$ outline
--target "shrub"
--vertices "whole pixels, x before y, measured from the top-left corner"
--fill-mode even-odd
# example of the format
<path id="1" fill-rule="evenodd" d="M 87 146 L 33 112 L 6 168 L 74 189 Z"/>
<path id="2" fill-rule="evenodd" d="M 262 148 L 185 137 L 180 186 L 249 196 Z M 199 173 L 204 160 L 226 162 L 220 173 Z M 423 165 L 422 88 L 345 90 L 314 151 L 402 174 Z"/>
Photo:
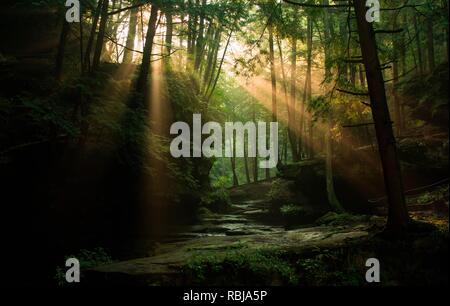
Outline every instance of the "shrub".
<path id="1" fill-rule="evenodd" d="M 289 204 L 287 205 L 283 205 L 280 209 L 281 214 L 285 217 L 298 217 L 303 216 L 308 213 L 307 212 L 303 207 L 297 205 Z"/>
<path id="2" fill-rule="evenodd" d="M 266 250 L 249 250 L 239 251 L 233 250 L 223 256 L 205 256 L 197 257 L 188 262 L 183 269 L 184 274 L 191 278 L 194 284 L 226 285 L 231 283 L 235 285 L 297 285 L 298 279 L 295 270 L 284 257 L 282 251 Z"/>

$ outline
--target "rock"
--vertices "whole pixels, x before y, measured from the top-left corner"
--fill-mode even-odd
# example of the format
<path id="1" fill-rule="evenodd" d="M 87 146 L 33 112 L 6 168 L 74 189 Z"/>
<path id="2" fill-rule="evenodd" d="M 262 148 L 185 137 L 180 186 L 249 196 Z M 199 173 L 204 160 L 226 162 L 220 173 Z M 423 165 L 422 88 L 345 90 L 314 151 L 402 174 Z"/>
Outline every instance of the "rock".
<path id="1" fill-rule="evenodd" d="M 182 242 L 169 243 L 161 246 L 155 256 L 110 264 L 92 269 L 86 272 L 84 283 L 99 286 L 110 283 L 141 285 L 155 284 L 170 285 L 186 285 L 182 270 L 183 266 L 196 256 L 203 255 L 225 256 L 228 251 L 239 248 L 254 249 L 262 249 L 266 248 L 283 250 L 300 254 L 319 248 L 325 248 L 329 249 L 342 246 L 360 239 L 366 239 L 368 235 L 367 229 L 370 224 L 361 224 L 357 229 L 350 227 L 337 229 L 333 227 L 316 227 L 290 231 L 269 233 L 246 236 L 241 236 L 246 231 L 230 231 L 231 236 L 215 237 L 205 237 Z"/>

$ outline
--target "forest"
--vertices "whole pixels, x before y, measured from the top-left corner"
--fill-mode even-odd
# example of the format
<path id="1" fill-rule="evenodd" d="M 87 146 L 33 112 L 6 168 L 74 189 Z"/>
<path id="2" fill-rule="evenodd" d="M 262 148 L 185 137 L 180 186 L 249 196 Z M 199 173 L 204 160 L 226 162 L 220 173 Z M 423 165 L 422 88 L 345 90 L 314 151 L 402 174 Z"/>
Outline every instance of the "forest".
<path id="1" fill-rule="evenodd" d="M 10 286 L 48 287 L 175 286 L 418 286 L 448 285 L 449 127 L 448 61 L 449 55 L 448 0 L 160 0 L 3 0 L 0 6 L 0 174 L 2 214 L 4 278 Z M 66 260 L 74 257 L 80 265 L 81 279 L 69 282 Z M 381 264 L 380 278 L 367 279 L 368 259 L 374 259 Z"/>

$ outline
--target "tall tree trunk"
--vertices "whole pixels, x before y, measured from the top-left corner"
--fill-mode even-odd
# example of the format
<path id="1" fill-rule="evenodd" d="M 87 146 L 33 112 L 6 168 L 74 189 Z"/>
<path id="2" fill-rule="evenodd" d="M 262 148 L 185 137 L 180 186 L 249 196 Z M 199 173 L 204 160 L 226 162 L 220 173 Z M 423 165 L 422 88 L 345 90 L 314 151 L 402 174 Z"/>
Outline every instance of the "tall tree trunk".
<path id="1" fill-rule="evenodd" d="M 251 183 L 249 167 L 248 162 L 248 150 L 247 143 L 246 145 L 244 141 L 244 163 L 246 178 L 246 180 L 248 184 Z M 247 141 L 248 143 L 248 140 Z"/>
<path id="2" fill-rule="evenodd" d="M 272 98 L 272 122 L 276 122 L 278 121 L 277 110 L 277 83 L 275 65 L 274 43 L 273 28 L 273 27 L 271 20 L 268 27 L 269 33 L 269 51 L 271 76 Z M 267 174 L 270 178 L 270 169 L 266 169 L 266 176 Z M 277 163 L 279 160 L 279 155 L 277 158 Z"/>
<path id="3" fill-rule="evenodd" d="M 283 83 L 282 81 L 284 91 L 285 101 L 288 117 L 288 125 L 287 132 L 289 140 L 291 144 L 293 159 L 294 161 L 298 161 L 297 154 L 297 149 L 294 126 L 295 121 L 294 117 L 295 111 L 293 107 L 295 101 L 296 79 L 295 81 L 296 75 L 296 68 L 291 68 L 291 100 L 292 98 L 292 83 L 294 83 L 294 90 L 293 103 L 288 96 L 288 89 L 287 80 L 284 63 L 284 59 L 280 37 L 277 34 L 277 42 L 280 59 L 280 65 L 282 73 Z M 295 62 L 290 64 L 296 66 L 296 61 L 297 57 L 296 52 L 296 46 L 295 48 L 295 53 L 293 61 Z M 292 39 L 295 40 L 296 45 L 296 39 Z M 293 75 L 294 79 L 292 79 Z"/>
<path id="4" fill-rule="evenodd" d="M 91 30 L 87 44 L 85 55 L 85 60 L 84 67 L 85 65 L 85 70 L 91 70 L 91 62 L 92 50 L 93 46 L 98 23 L 100 17 L 102 5 L 104 0 L 98 0 L 98 5 L 95 11 L 94 10 L 94 15 Z"/>
<path id="5" fill-rule="evenodd" d="M 99 67 L 103 46 L 108 17 L 108 12 L 109 0 L 104 0 L 102 7 L 101 19 L 100 23 L 99 32 L 97 37 L 96 46 L 94 53 L 93 61 L 92 66 L 92 70 L 95 71 Z"/>
<path id="6" fill-rule="evenodd" d="M 445 43 L 446 49 L 446 55 L 445 59 L 448 63 L 449 57 L 449 29 L 448 25 L 447 25 L 444 30 Z M 447 23 L 449 19 L 449 11 L 448 4 L 448 0 L 442 0 L 443 11 L 445 12 Z"/>
<path id="7" fill-rule="evenodd" d="M 210 84 L 211 80 L 213 77 L 213 70 L 214 72 L 213 65 L 214 65 L 217 58 L 217 53 L 220 46 L 221 29 L 216 29 L 214 35 L 213 41 L 211 42 L 209 52 L 208 51 L 207 63 L 203 78 L 203 80 L 204 92 L 207 93 L 209 84 Z"/>
<path id="8" fill-rule="evenodd" d="M 335 193 L 332 162 L 333 158 L 331 133 L 332 123 L 332 113 L 331 96 L 330 98 L 330 103 L 326 123 L 324 139 L 325 144 L 326 162 L 325 166 L 326 172 L 326 184 L 328 201 L 331 207 L 338 212 L 343 211 L 343 209 L 339 202 Z M 329 82 L 332 74 L 331 57 L 331 46 L 330 41 L 332 36 L 331 29 L 332 22 L 328 12 L 325 10 L 324 19 L 324 53 L 326 82 Z M 338 73 L 341 74 L 343 68 L 345 71 L 345 79 L 348 80 L 347 75 L 348 65 L 343 65 L 339 65 Z M 324 5 L 328 5 L 330 1 L 326 0 L 322 0 Z M 312 145 L 312 135 L 309 140 Z M 339 30 L 343 31 L 342 25 Z M 310 93 L 311 88 L 307 89 Z M 310 131 L 313 129 L 310 126 Z M 350 57 L 350 54 L 346 55 Z"/>
<path id="9" fill-rule="evenodd" d="M 231 163 L 231 167 L 233 176 L 233 186 L 238 186 L 239 184 L 239 183 L 236 171 L 236 148 L 235 137 L 232 137 L 234 138 L 230 141 L 230 145 L 232 148 L 233 155 L 230 159 Z"/>
<path id="10" fill-rule="evenodd" d="M 126 47 L 124 51 L 123 62 L 123 63 L 128 64 L 132 62 L 134 53 L 132 50 L 134 50 L 135 46 L 135 40 L 137 27 L 138 17 L 138 7 L 131 9 L 130 16 L 129 27 L 127 36 Z"/>
<path id="11" fill-rule="evenodd" d="M 305 106 L 311 102 L 312 96 L 312 59 L 313 37 L 313 21 L 311 17 L 309 20 L 307 39 L 308 40 L 307 45 L 307 80 L 308 80 L 306 88 L 306 93 Z M 307 150 L 308 158 L 312 158 L 314 154 L 313 146 L 313 122 L 312 118 L 309 118 L 309 132 L 307 144 L 306 148 Z M 331 67 L 330 64 L 326 64 L 327 67 Z M 326 61 L 329 62 L 329 61 L 326 57 Z M 325 2 L 328 4 L 328 1 Z"/>
<path id="12" fill-rule="evenodd" d="M 83 12 L 81 10 L 80 15 L 79 31 L 80 39 L 80 51 L 79 49 L 80 55 L 80 67 L 81 73 L 83 76 L 84 72 L 84 34 L 83 27 L 84 29 L 83 19 L 83 15 L 82 17 Z"/>
<path id="13" fill-rule="evenodd" d="M 270 128 L 270 127 L 267 127 L 266 132 L 266 146 L 269 142 Z M 265 168 L 265 178 L 266 180 L 270 179 L 270 170 L 269 168 Z M 270 119 L 267 119 L 267 121 L 270 121 Z"/>
<path id="14" fill-rule="evenodd" d="M 169 2 L 166 6 L 165 17 L 166 15 L 166 37 L 165 41 L 166 49 L 166 56 L 169 58 L 172 51 L 173 35 L 173 19 L 172 4 Z"/>
<path id="15" fill-rule="evenodd" d="M 408 72 L 406 57 L 407 57 L 406 38 L 405 40 L 406 35 L 404 30 L 401 34 L 401 43 L 400 41 L 401 47 L 400 52 L 402 72 L 402 76 L 406 76 Z M 400 116 L 400 120 L 397 124 L 399 125 L 399 135 L 401 136 L 404 132 L 406 122 L 405 117 L 405 105 L 402 96 L 398 96 L 398 93 L 397 95 L 397 99 L 399 99 L 400 109 L 399 108 Z M 406 27 L 406 32 L 410 31 L 409 30 L 408 27 L 409 27 L 407 19 L 407 14 L 406 11 L 403 15 L 403 26 Z"/>
<path id="16" fill-rule="evenodd" d="M 58 81 L 62 80 L 63 69 L 63 65 L 67 40 L 70 29 L 70 25 L 66 20 L 64 15 L 63 21 L 58 48 L 56 57 L 55 76 Z"/>
<path id="17" fill-rule="evenodd" d="M 370 96 L 373 117 L 378 143 L 379 152 L 382 164 L 386 190 L 389 206 L 387 226 L 388 231 L 395 235 L 402 235 L 407 229 L 409 218 L 406 206 L 401 172 L 398 157 L 395 138 L 393 132 L 387 101 L 383 77 L 379 59 L 375 35 L 372 24 L 367 22 L 365 16 L 367 8 L 364 1 L 354 1 L 353 4 L 355 9 L 359 38 L 366 74 Z"/>
<path id="18" fill-rule="evenodd" d="M 294 162 L 300 161 L 299 151 L 298 151 L 295 125 L 296 117 L 295 111 L 296 99 L 297 85 L 296 87 L 297 81 L 297 38 L 293 36 L 292 40 L 291 61 L 291 78 L 290 95 L 290 99 L 287 103 L 288 113 L 288 133 L 289 139 L 291 146 L 292 154 Z"/>
<path id="19" fill-rule="evenodd" d="M 253 159 L 253 166 L 254 166 L 253 170 L 253 174 L 254 182 L 258 182 L 259 165 L 258 164 L 258 149 L 257 151 L 258 145 L 258 131 L 256 131 L 256 138 L 255 136 L 256 141 L 255 144 L 256 148 L 255 152 L 256 151 L 255 157 Z M 256 114 L 255 105 L 253 105 L 252 118 L 253 122 L 257 125 L 256 118 Z"/>
<path id="20" fill-rule="evenodd" d="M 188 16 L 187 36 L 187 52 L 188 54 L 192 54 L 192 45 L 193 27 L 193 16 L 194 15 L 190 14 Z M 192 0 L 188 0 L 188 2 L 187 4 L 189 8 L 191 8 L 193 4 Z"/>
<path id="21" fill-rule="evenodd" d="M 312 67 L 312 63 L 313 33 L 312 24 L 313 26 L 313 21 L 311 16 L 307 16 L 307 56 L 307 70 L 305 80 L 303 95 L 303 100 L 300 109 L 299 127 L 298 138 L 298 155 L 301 160 L 301 152 L 309 152 L 309 145 L 307 140 L 306 142 L 306 128 L 307 124 L 306 111 L 307 107 L 306 107 L 310 100 L 311 94 L 311 85 Z"/>
<path id="22" fill-rule="evenodd" d="M 200 11 L 200 19 L 198 32 L 196 44 L 195 55 L 194 69 L 197 70 L 199 69 L 203 55 L 204 41 L 205 18 L 206 1 L 207 0 L 202 0 Z"/>
<path id="23" fill-rule="evenodd" d="M 395 121 L 394 124 L 397 138 L 401 135 L 401 112 L 400 101 L 399 97 L 397 93 L 397 84 L 399 80 L 399 63 L 400 59 L 399 55 L 399 51 L 402 47 L 399 42 L 397 35 L 393 33 L 392 37 L 393 49 L 393 82 L 392 89 Z M 397 24 L 396 20 L 399 12 L 397 12 L 394 17 L 394 28 L 396 28 Z"/>
<path id="24" fill-rule="evenodd" d="M 273 27 L 274 26 L 270 23 L 268 27 L 269 35 L 269 56 L 270 66 L 271 76 L 272 98 L 272 121 L 275 122 L 277 121 L 277 85 L 276 72 L 275 65 L 274 46 Z"/>
<path id="25" fill-rule="evenodd" d="M 417 18 L 415 14 L 413 15 L 413 19 L 415 34 L 415 38 L 416 44 L 417 54 L 419 69 L 419 73 L 422 74 L 423 74 L 424 70 L 423 60 L 423 56 L 421 44 L 421 40 L 420 33 L 418 27 Z"/>
<path id="26" fill-rule="evenodd" d="M 207 60 L 205 64 L 205 53 L 208 54 L 213 48 L 213 42 L 214 28 L 212 24 L 213 23 L 210 23 L 206 32 L 206 36 L 204 37 L 201 50 L 200 61 L 200 65 L 198 70 L 199 76 L 203 75 L 205 69 L 205 65 L 206 65 L 207 65 Z"/>
<path id="27" fill-rule="evenodd" d="M 233 30 L 231 30 L 229 34 L 225 48 L 223 52 L 221 60 L 218 68 L 217 73 L 213 82 L 211 89 L 210 89 L 207 101 L 209 102 L 213 94 L 218 82 L 222 68 L 225 58 L 231 39 L 233 32 Z"/>
<path id="28" fill-rule="evenodd" d="M 207 86 L 205 92 L 206 93 L 208 93 L 210 91 L 212 83 L 213 83 L 215 74 L 216 72 L 218 60 L 218 53 L 219 51 L 222 34 L 222 30 L 221 28 L 220 33 L 216 42 L 216 46 L 214 52 L 212 56 L 212 62 L 210 74 L 209 78 L 207 82 Z"/>
<path id="29" fill-rule="evenodd" d="M 136 93 L 145 94 L 147 88 L 149 72 L 150 70 L 151 57 L 153 46 L 153 42 L 156 32 L 156 26 L 158 15 L 158 7 L 154 4 L 152 4 L 151 11 L 150 20 L 149 18 L 148 28 L 146 36 L 144 49 L 143 53 L 142 62 L 139 73 L 136 83 L 135 89 Z"/>
<path id="30" fill-rule="evenodd" d="M 326 124 L 327 124 L 325 132 L 325 136 L 326 158 L 326 184 L 328 201 L 330 205 L 334 210 L 342 213 L 343 209 L 335 193 L 334 185 L 333 172 L 333 152 L 332 148 L 331 127 L 332 129 L 331 123 L 332 119 L 331 118 L 331 111 L 328 116 Z"/>
<path id="31" fill-rule="evenodd" d="M 435 66 L 435 62 L 434 41 L 434 33 L 433 28 L 434 24 L 433 23 L 432 17 L 428 17 L 426 25 L 427 25 L 427 39 L 428 59 L 428 67 L 430 72 L 434 70 Z"/>
<path id="32" fill-rule="evenodd" d="M 362 65 L 357 65 L 359 66 L 358 71 L 359 69 L 359 76 L 361 88 L 362 87 L 364 88 L 366 86 L 366 82 L 364 81 L 366 81 L 364 73 L 364 66 Z"/>
<path id="33" fill-rule="evenodd" d="M 105 30 L 105 35 L 107 35 L 115 40 L 116 40 L 118 25 L 120 22 L 120 14 L 116 14 L 112 16 L 111 17 L 110 19 L 108 15 L 108 19 Z M 110 44 L 108 45 L 109 40 L 104 38 L 103 42 L 102 51 L 100 58 L 103 58 L 110 62 L 112 61 L 112 57 L 114 50 L 115 46 L 117 48 L 117 44 Z M 116 4 L 117 0 L 110 0 L 111 2 L 111 11 L 115 11 L 116 9 Z M 130 14 L 127 10 L 126 15 Z"/>

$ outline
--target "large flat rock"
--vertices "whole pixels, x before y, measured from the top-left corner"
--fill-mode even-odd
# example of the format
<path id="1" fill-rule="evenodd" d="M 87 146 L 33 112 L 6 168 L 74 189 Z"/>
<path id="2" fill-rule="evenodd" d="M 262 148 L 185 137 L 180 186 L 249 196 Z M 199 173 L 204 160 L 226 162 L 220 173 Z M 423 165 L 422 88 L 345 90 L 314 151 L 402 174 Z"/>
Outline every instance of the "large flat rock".
<path id="1" fill-rule="evenodd" d="M 177 285 L 182 277 L 182 268 L 193 256 L 204 255 L 224 256 L 229 250 L 271 248 L 289 251 L 300 254 L 319 248 L 337 248 L 353 242 L 367 239 L 369 235 L 369 224 L 362 224 L 349 227 L 331 227 L 325 226 L 300 229 L 296 230 L 244 236 L 221 236 L 198 238 L 180 242 L 168 243 L 161 245 L 154 256 L 115 263 L 95 268 L 86 273 L 87 283 L 110 284 L 115 282 L 133 284 L 171 283 Z"/>

